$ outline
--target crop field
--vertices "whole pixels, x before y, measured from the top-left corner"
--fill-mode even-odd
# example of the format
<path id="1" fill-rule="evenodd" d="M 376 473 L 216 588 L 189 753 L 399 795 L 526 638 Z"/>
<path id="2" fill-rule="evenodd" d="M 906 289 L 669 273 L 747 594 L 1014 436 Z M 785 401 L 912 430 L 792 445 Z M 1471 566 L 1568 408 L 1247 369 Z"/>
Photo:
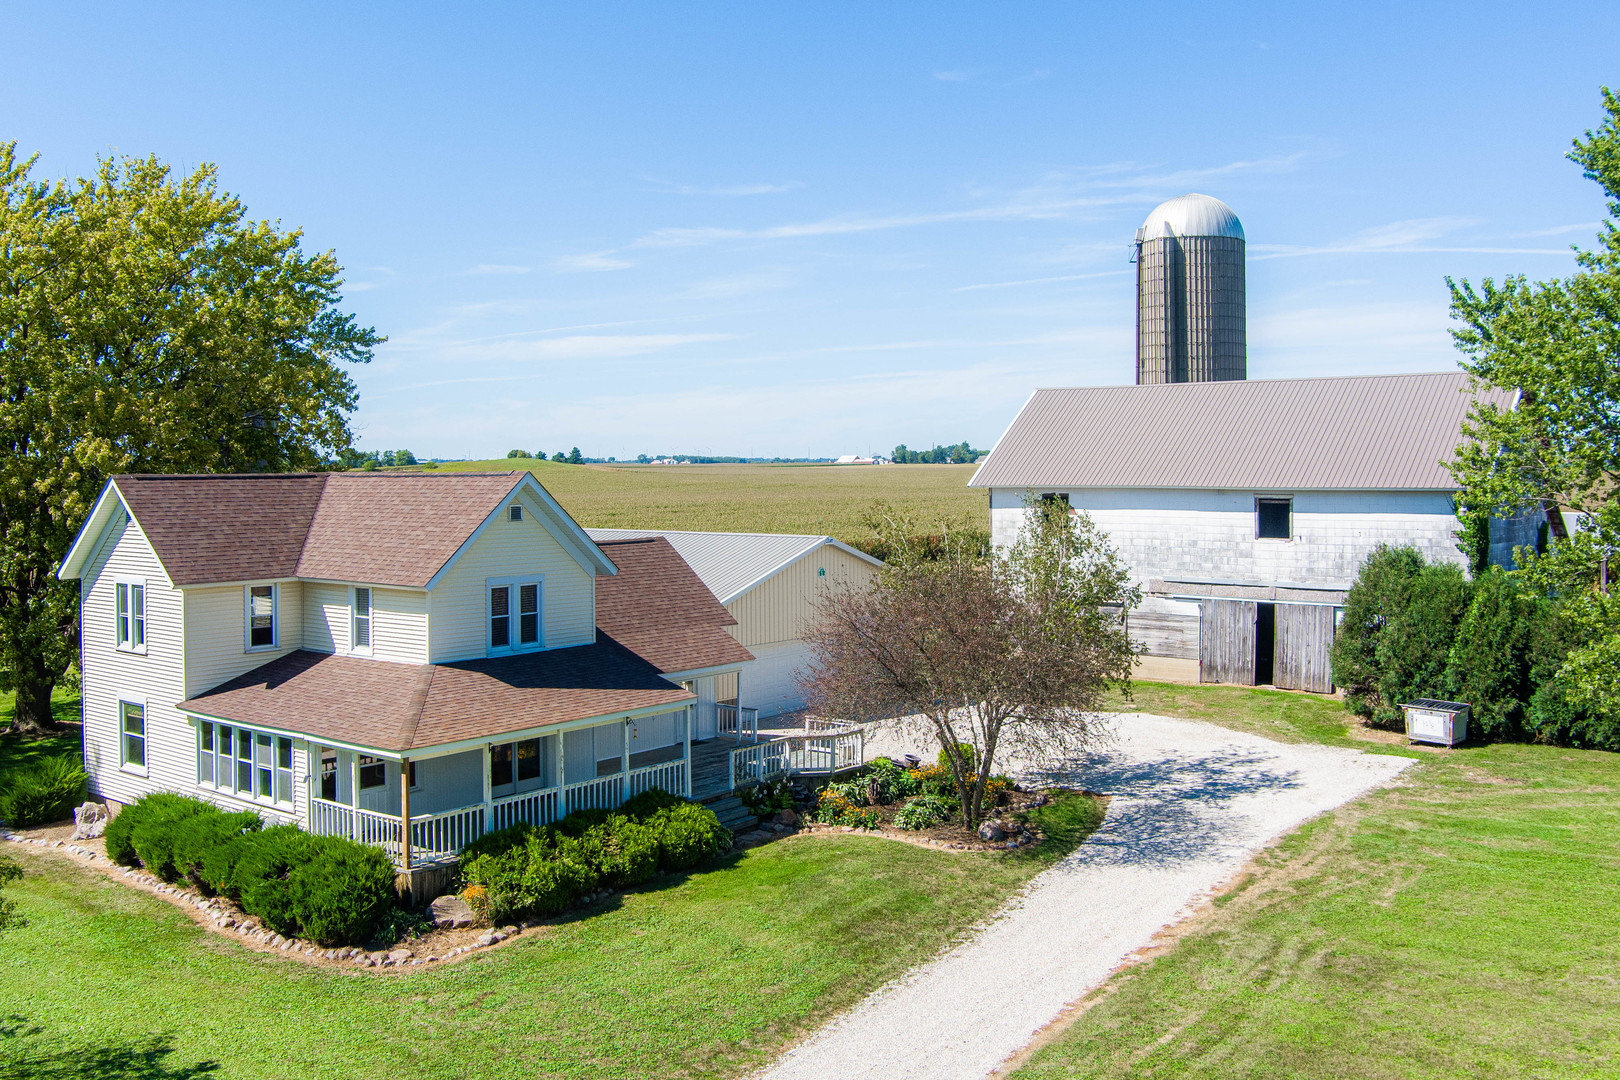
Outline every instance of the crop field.
<path id="1" fill-rule="evenodd" d="M 500 459 L 492 461 L 444 463 L 437 471 L 500 471 L 525 467 L 585 527 L 602 527 L 825 534 L 850 543 L 870 536 L 861 519 L 877 502 L 885 502 L 913 518 L 921 532 L 937 531 L 941 524 L 985 529 L 988 524 L 986 493 L 966 488 L 975 465 L 834 466 L 745 464 L 740 465 L 642 466 L 567 465 L 528 459 Z"/>

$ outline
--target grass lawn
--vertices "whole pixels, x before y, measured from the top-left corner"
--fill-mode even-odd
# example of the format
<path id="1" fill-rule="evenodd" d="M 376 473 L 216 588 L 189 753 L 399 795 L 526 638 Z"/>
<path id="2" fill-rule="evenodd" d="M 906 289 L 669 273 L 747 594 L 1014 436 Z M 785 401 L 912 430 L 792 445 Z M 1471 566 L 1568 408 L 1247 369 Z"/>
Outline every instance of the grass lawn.
<path id="1" fill-rule="evenodd" d="M 885 500 L 914 514 L 919 523 L 932 528 L 941 522 L 986 527 L 986 494 L 966 488 L 975 465 L 833 466 L 784 465 L 574 466 L 528 459 L 501 459 L 493 461 L 445 463 L 438 471 L 490 471 L 527 468 L 584 527 L 605 527 L 826 534 L 847 542 L 870 536 L 859 517 L 876 501 Z"/>
<path id="2" fill-rule="evenodd" d="M 32 924 L 0 940 L 0 1018 L 11 1017 L 0 1053 L 0 1078 L 96 1075 L 263 1077 L 693 1077 L 737 1074 L 768 1060 L 783 1044 L 944 947 L 1001 904 L 1007 895 L 1080 841 L 1102 818 L 1098 802 L 1080 797 L 1056 802 L 1039 822 L 1052 839 L 1026 856 L 952 855 L 854 835 L 800 837 L 733 855 L 715 869 L 624 897 L 610 910 L 526 935 L 517 943 L 455 965 L 388 977 L 312 970 L 295 962 L 253 954 L 201 930 L 173 906 L 63 860 L 14 848 L 28 875 L 8 890 Z M 131 1060 L 147 1070 L 118 1071 Z"/>
<path id="3" fill-rule="evenodd" d="M 82 750 L 82 736 L 78 725 L 80 718 L 80 699 L 76 690 L 71 692 L 59 689 L 53 694 L 52 711 L 56 722 L 65 726 L 62 731 L 39 737 L 28 737 L 0 735 L 0 778 L 12 768 L 29 765 L 42 758 L 64 754 L 79 754 Z M 0 693 L 0 729 L 10 727 L 14 713 L 14 695 L 9 692 Z"/>
<path id="4" fill-rule="evenodd" d="M 1357 719 L 1345 710 L 1340 700 L 1310 694 L 1221 685 L 1185 685 L 1153 682 L 1133 681 L 1130 700 L 1114 694 L 1104 705 L 1109 709 L 1202 720 L 1284 742 L 1315 742 L 1375 750 L 1374 744 L 1350 738 L 1351 724 Z"/>
<path id="5" fill-rule="evenodd" d="M 1620 1074 L 1620 925 L 1620 755 L 1517 744 L 1422 755 L 1401 786 L 1372 795 L 1312 823 L 1261 858 L 1256 874 L 1219 904 L 1212 918 L 1164 955 L 1115 979 L 1088 1010 L 1015 1073 L 1020 1080 L 1054 1077 L 1612 1077 Z M 1327 711 L 1298 696 L 1243 690 L 1144 686 L 1136 694 L 1140 707 L 1320 742 L 1341 743 Z"/>

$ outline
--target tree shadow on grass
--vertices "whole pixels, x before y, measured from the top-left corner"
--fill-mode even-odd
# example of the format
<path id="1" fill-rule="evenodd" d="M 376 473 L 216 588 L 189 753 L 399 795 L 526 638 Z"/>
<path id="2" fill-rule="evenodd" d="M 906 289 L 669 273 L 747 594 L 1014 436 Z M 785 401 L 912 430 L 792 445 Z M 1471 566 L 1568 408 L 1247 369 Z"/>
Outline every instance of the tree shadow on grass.
<path id="1" fill-rule="evenodd" d="M 14 1015 L 0 1019 L 0 1080 L 162 1080 L 191 1080 L 218 1075 L 219 1064 L 210 1060 L 190 1063 L 174 1060 L 173 1036 L 165 1033 L 103 1046 L 64 1045 L 25 1017 Z"/>

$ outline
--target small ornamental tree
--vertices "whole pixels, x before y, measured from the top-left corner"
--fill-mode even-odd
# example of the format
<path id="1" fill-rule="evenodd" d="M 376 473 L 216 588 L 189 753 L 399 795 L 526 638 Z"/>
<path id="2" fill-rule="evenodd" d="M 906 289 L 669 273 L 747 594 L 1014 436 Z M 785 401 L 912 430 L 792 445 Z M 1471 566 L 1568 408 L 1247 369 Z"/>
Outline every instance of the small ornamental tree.
<path id="1" fill-rule="evenodd" d="M 946 536 L 927 558 L 910 541 L 921 531 L 891 519 L 887 541 L 892 560 L 866 589 L 835 585 L 822 595 L 818 622 L 808 636 L 812 660 L 801 681 L 811 711 L 861 722 L 912 717 L 935 737 L 951 770 L 964 823 L 971 827 L 983 817 L 985 787 L 1004 751 L 1054 760 L 1092 744 L 1098 735 L 1095 715 L 1110 688 L 1128 692 L 1135 653 L 1122 616 L 1141 599 L 1117 553 L 1086 515 L 1071 513 L 1065 505 L 1030 501 L 1027 524 L 1012 547 L 985 556 L 974 542 Z"/>
<path id="2" fill-rule="evenodd" d="M 0 935 L 7 931 L 28 925 L 27 920 L 17 911 L 15 901 L 7 900 L 0 891 Z M 7 884 L 17 881 L 24 875 L 20 867 L 10 856 L 0 855 L 0 890 Z"/>

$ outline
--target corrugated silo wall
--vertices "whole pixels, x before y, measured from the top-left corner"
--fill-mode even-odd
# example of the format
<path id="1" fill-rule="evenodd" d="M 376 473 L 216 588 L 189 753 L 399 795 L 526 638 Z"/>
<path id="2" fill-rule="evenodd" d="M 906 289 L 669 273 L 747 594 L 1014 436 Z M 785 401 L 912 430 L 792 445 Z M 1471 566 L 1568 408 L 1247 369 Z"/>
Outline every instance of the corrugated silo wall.
<path id="1" fill-rule="evenodd" d="M 1179 238 L 1185 270 L 1186 380 L 1194 382 L 1246 379 L 1245 241 L 1232 237 L 1183 237 Z"/>
<path id="2" fill-rule="evenodd" d="M 1180 346 L 1182 298 L 1179 248 L 1173 238 L 1158 238 L 1139 245 L 1138 269 L 1137 384 L 1153 384 L 1186 381 L 1184 354 Z"/>

